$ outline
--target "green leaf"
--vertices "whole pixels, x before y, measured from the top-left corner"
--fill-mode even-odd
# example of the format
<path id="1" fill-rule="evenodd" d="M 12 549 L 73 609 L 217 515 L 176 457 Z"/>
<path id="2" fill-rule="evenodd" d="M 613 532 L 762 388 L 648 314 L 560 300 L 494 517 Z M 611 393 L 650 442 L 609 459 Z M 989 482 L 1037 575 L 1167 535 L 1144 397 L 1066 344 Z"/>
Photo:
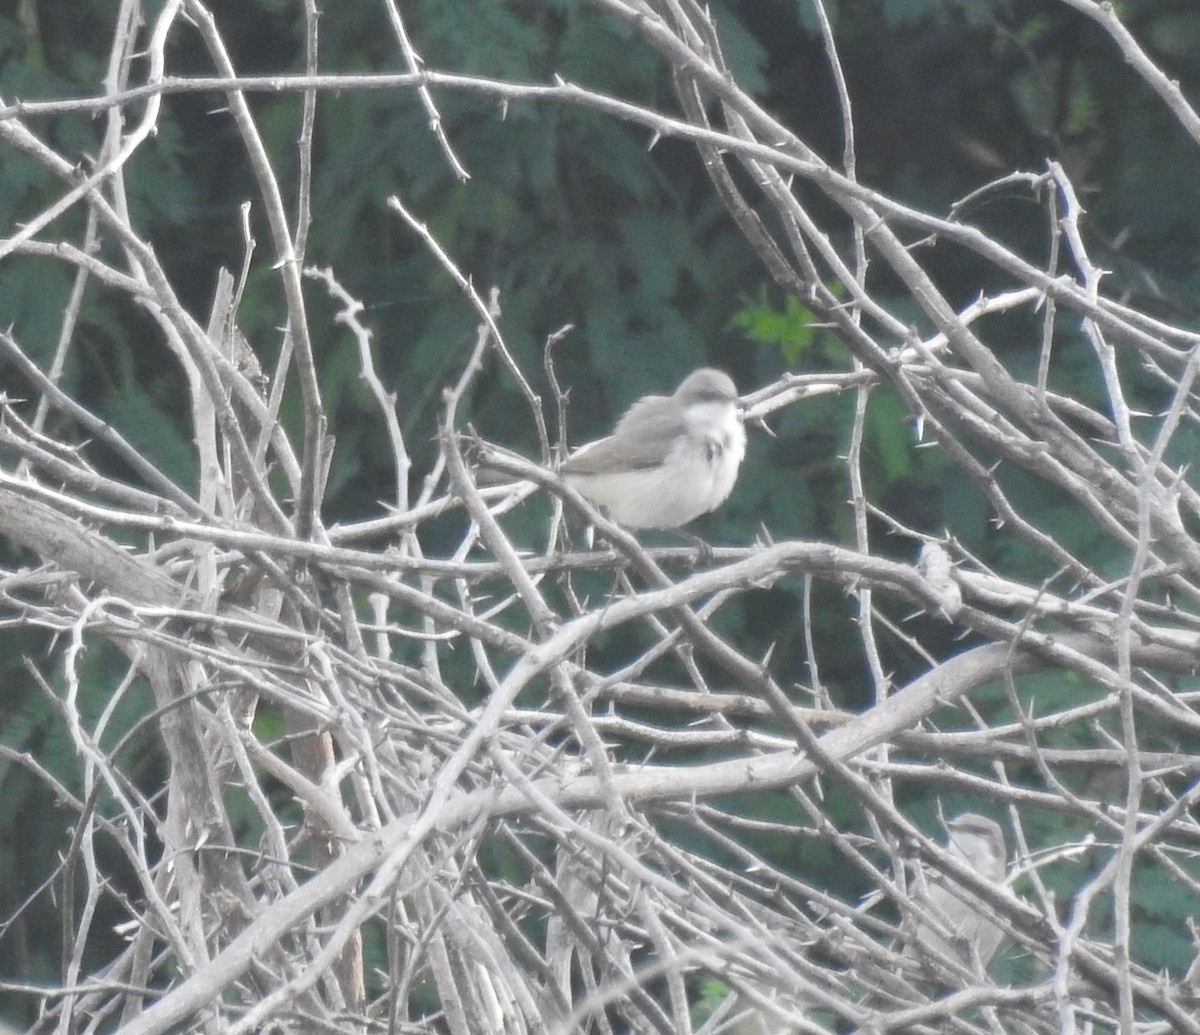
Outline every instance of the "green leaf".
<path id="1" fill-rule="evenodd" d="M 794 366 L 816 349 L 816 339 L 811 325 L 815 315 L 794 297 L 786 297 L 780 310 L 767 301 L 765 287 L 756 301 L 749 302 L 732 316 L 731 325 L 755 342 L 777 346 L 786 366 Z"/>

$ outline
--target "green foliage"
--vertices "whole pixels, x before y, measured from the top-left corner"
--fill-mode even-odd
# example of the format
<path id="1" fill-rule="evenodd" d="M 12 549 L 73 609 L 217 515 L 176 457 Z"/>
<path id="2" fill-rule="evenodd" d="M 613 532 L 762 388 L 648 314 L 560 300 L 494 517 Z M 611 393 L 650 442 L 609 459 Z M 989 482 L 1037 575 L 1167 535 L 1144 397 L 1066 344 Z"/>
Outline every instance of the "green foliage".
<path id="1" fill-rule="evenodd" d="M 1134 922 L 1132 926 L 1133 954 L 1154 970 L 1183 974 L 1197 954 L 1188 929 L 1174 921 L 1181 916 L 1195 916 L 1200 908 L 1200 895 L 1186 895 L 1176 880 L 1161 874 L 1162 864 L 1149 860 L 1141 860 L 1132 888 Z M 1194 858 L 1177 858 L 1170 861 L 1188 874 L 1193 889 L 1200 874 L 1200 868 Z"/>
<path id="2" fill-rule="evenodd" d="M 0 840 L 0 920 L 7 936 L 6 951 L 20 945 L 25 951 L 20 972 L 30 981 L 52 981 L 59 972 L 63 861 L 78 815 L 68 802 L 58 799 L 43 778 L 10 758 L 0 757 L 0 830 L 7 832 Z M 57 697 L 51 701 L 24 667 L 26 657 L 34 666 L 45 653 L 44 636 L 11 631 L 5 632 L 6 659 L 0 707 L 0 744 L 29 756 L 77 801 L 86 799 L 88 791 L 73 744 L 63 724 L 62 703 L 69 691 L 63 672 L 40 672 Z M 143 795 L 154 796 L 162 779 L 157 732 L 144 718 L 154 708 L 146 685 L 140 679 L 125 687 L 115 701 L 88 689 L 119 686 L 128 663 L 113 646 L 102 640 L 89 640 L 78 655 L 76 704 L 84 727 L 94 730 L 103 711 L 109 713 L 97 751 L 117 753 L 125 772 L 134 774 Z M 111 926 L 126 919 L 109 898 L 99 903 L 91 949 L 98 957 L 110 958 L 119 942 Z M 113 878 L 115 890 L 137 895 L 136 882 L 112 845 L 102 840 L 95 847 L 98 864 Z M 119 808 L 102 786 L 89 803 L 102 815 L 118 818 Z M 71 867 L 80 865 L 77 855 L 68 860 Z M 41 885 L 50 876 L 55 877 L 48 889 Z"/>
<path id="3" fill-rule="evenodd" d="M 745 90 L 753 95 L 760 94 L 766 87 L 765 69 L 767 62 L 766 48 L 763 43 L 747 30 L 737 15 L 727 6 L 718 4 L 710 7 L 722 48 L 732 78 Z"/>
<path id="4" fill-rule="evenodd" d="M 6 299 L 3 318 L 5 328 L 27 346 L 29 353 L 39 357 L 48 365 L 61 331 L 62 312 L 71 288 L 71 274 L 63 266 L 48 259 L 36 259 L 24 262 L 0 265 L 0 297 Z"/>
<path id="5" fill-rule="evenodd" d="M 700 995 L 696 998 L 692 1021 L 693 1025 L 698 1028 L 706 1021 L 721 1004 L 725 998 L 731 991 L 728 985 L 716 978 L 706 977 L 700 981 Z"/>
<path id="6" fill-rule="evenodd" d="M 126 436 L 132 445 L 175 482 L 192 492 L 197 483 L 195 446 L 185 432 L 183 422 L 189 419 L 185 401 L 175 396 L 176 386 L 174 381 L 160 381 L 158 386 L 149 383 L 137 365 L 137 341 L 128 346 L 123 343 L 112 350 L 108 357 L 112 364 L 109 368 L 116 378 L 105 399 L 105 410 L 114 425 L 128 430 Z"/>
<path id="7" fill-rule="evenodd" d="M 785 365 L 791 368 L 802 361 L 816 366 L 819 362 L 845 357 L 845 350 L 832 339 L 815 331 L 812 326 L 815 319 L 811 311 L 796 298 L 789 296 L 784 298 L 781 309 L 767 300 L 766 289 L 761 287 L 753 299 L 747 299 L 743 307 L 732 316 L 731 324 L 756 343 L 777 346 Z"/>
<path id="8" fill-rule="evenodd" d="M 419 480 L 441 394 L 469 351 L 477 318 L 449 277 L 385 205 L 394 192 L 427 224 L 481 291 L 499 286 L 507 342 L 540 391 L 544 337 L 570 321 L 577 327 L 555 354 L 563 382 L 572 387 L 571 429 L 576 441 L 601 432 L 639 394 L 670 390 L 686 370 L 709 361 L 729 368 L 746 390 L 789 370 L 845 369 L 846 352 L 797 299 L 777 301 L 735 228 L 716 203 L 692 149 L 663 140 L 595 112 L 434 91 L 449 139 L 473 177 L 462 185 L 447 167 L 415 95 L 380 91 L 319 98 L 309 261 L 333 266 L 350 291 L 363 299 L 382 378 L 394 389 Z M 1095 259 L 1165 299 L 1200 295 L 1195 146 L 1112 55 L 1110 46 L 1088 22 L 1058 7 L 983 0 L 827 1 L 860 115 L 858 145 L 873 186 L 939 210 L 1007 167 L 1040 168 L 1049 153 L 1066 161 L 1080 181 L 1105 185 L 1087 201 Z M 415 0 L 404 11 L 427 67 L 543 84 L 554 75 L 650 105 L 674 104 L 662 63 L 624 28 L 583 3 Z M 203 322 L 217 266 L 239 266 L 242 246 L 238 208 L 254 189 L 219 96 L 165 98 L 155 140 L 124 170 L 136 213 Z M 764 525 L 774 536 L 847 541 L 852 534 L 843 467 L 853 412 L 851 397 L 813 399 L 779 417 L 774 441 L 755 436 L 736 495 L 697 529 L 717 542 L 749 543 Z M 160 358 L 162 343 L 104 288 L 89 288 L 66 384 L 84 383 L 88 402 L 185 487 L 196 481 L 181 375 Z M 863 443 L 868 494 L 924 532 L 948 529 L 986 562 L 1048 578 L 1045 558 L 997 527 L 980 489 L 915 440 L 910 415 L 891 390 L 872 392 Z M 833 156 L 840 148 L 840 120 L 828 94 L 811 3 L 717 3 L 714 8 L 733 75 Z M 394 492 L 377 419 L 358 379 L 358 358 L 319 289 L 307 288 L 326 325 L 316 348 L 330 429 L 338 437 L 326 518 L 360 517 Z M 111 3 L 73 0 L 69 17 L 45 18 L 35 39 L 9 19 L 0 23 L 0 72 L 5 99 L 94 94 L 104 72 Z M 46 259 L 0 266 L 0 320 L 39 361 L 51 355 L 72 278 L 65 265 Z M 807 681 L 798 586 L 751 592 L 716 618 L 723 632 L 774 650 L 781 682 Z M 18 660 L 27 649 L 6 632 L 5 685 L 20 688 L 3 702 L 3 743 L 36 753 L 70 787 L 80 774 L 52 707 L 31 689 Z M 1021 473 L 1000 468 L 1000 485 L 1037 526 L 1115 579 L 1129 562 L 1074 505 Z M 378 5 L 339 4 L 322 17 L 322 68 L 349 71 L 401 66 Z M 222 19 L 241 25 L 235 59 L 246 69 L 301 67 L 297 6 L 283 0 L 227 5 Z M 0 831 L 24 824 L 28 872 L 48 872 L 67 825 L 29 774 L 0 759 Z M 1121 5 L 1185 83 L 1200 80 L 1197 11 L 1147 0 Z M 257 206 L 252 216 L 259 248 L 239 320 L 264 354 L 276 349 L 282 312 L 270 241 Z M 533 426 L 510 381 L 492 365 L 462 413 L 490 437 L 528 450 Z M 33 162 L 8 150 L 0 169 L 0 219 L 10 227 L 62 192 Z M 297 97 L 258 96 L 251 103 L 294 210 Z M 1186 947 L 1156 921 L 1171 914 L 1145 881 L 1137 949 L 1166 966 L 1180 965 Z M 1095 362 L 1080 343 L 1056 351 L 1050 383 L 1089 403 L 1100 397 Z M 87 117 L 50 120 L 52 141 L 82 166 L 95 154 L 102 124 Z M 817 590 L 812 622 L 822 644 L 841 642 L 853 606 L 833 591 Z M 865 683 L 858 659 L 838 656 L 824 672 L 839 703 L 859 703 Z M 1030 708 L 1097 691 L 1067 676 L 1021 682 Z M 999 337 L 1001 361 L 1026 368 L 1037 361 L 1036 333 L 1015 324 Z M 952 258 L 938 272 L 954 297 L 971 298 L 980 287 L 973 267 Z M 195 39 L 172 52 L 172 72 L 209 71 Z M 122 706 L 113 733 L 125 731 L 146 702 L 141 687 Z M 1155 414 L 1163 403 L 1148 376 L 1130 405 Z M 105 687 L 115 659 L 97 648 L 84 660 Z M 545 525 L 545 503 L 526 506 L 529 543 Z M 1082 862 L 1054 877 L 1064 891 L 1085 876 Z M 1189 429 L 1176 442 L 1181 465 L 1200 443 Z M 15 869 L 12 845 L 0 836 L 0 874 Z M 616 637 L 592 645 L 620 659 L 629 645 Z M 1008 703 L 1000 688 L 980 706 L 1002 715 Z M 460 686 L 472 687 L 472 662 L 463 657 Z M 283 420 L 296 425 L 296 399 L 288 397 Z M 1035 253 L 1044 243 L 1034 236 L 1016 243 Z M 84 690 L 90 715 L 104 705 Z M 1137 424 L 1148 442 L 1157 422 Z"/>

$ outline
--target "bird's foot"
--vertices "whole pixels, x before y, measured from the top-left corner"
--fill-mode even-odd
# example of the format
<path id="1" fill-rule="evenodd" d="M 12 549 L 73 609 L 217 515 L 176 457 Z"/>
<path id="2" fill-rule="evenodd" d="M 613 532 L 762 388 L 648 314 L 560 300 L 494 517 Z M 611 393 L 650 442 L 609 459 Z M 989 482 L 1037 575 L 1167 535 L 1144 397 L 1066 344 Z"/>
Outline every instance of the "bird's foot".
<path id="1" fill-rule="evenodd" d="M 693 568 L 703 565 L 706 566 L 711 564 L 714 558 L 713 546 L 700 537 L 680 528 L 675 528 L 673 532 L 693 545 L 697 551 L 692 563 Z"/>

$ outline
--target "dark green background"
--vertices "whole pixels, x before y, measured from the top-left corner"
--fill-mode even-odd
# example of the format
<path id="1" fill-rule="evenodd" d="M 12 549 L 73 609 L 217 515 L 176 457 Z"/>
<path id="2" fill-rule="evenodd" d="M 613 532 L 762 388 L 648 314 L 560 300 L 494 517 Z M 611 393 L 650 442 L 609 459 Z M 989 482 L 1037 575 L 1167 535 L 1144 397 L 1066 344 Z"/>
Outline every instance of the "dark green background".
<path id="1" fill-rule="evenodd" d="M 430 462 L 441 389 L 457 375 L 472 347 L 477 317 L 420 242 L 385 207 L 394 192 L 432 231 L 481 291 L 499 286 L 505 339 L 536 388 L 550 398 L 541 360 L 545 336 L 569 322 L 576 328 L 556 350 L 559 377 L 570 389 L 573 441 L 599 435 L 628 403 L 647 391 L 666 391 L 702 362 L 722 366 L 748 391 L 789 370 L 846 369 L 846 352 L 826 331 L 807 329 L 803 308 L 781 298 L 715 198 L 692 147 L 672 140 L 649 146 L 647 131 L 583 109 L 515 102 L 506 111 L 481 96 L 437 92 L 447 134 L 473 178 L 464 186 L 448 170 L 412 93 L 362 91 L 320 97 L 308 262 L 331 267 L 365 306 L 381 376 L 396 391 L 418 488 Z M 1052 0 L 846 0 L 829 3 L 854 104 L 859 177 L 903 202 L 942 215 L 954 200 L 1011 169 L 1041 172 L 1048 157 L 1064 163 L 1087 206 L 1087 244 L 1133 304 L 1184 325 L 1196 321 L 1200 164 L 1196 148 L 1093 25 Z M 427 67 L 541 84 L 555 76 L 672 112 L 677 107 L 661 61 L 626 29 L 576 0 L 413 0 L 402 6 Z M 168 97 L 154 139 L 126 169 L 137 224 L 153 243 L 192 312 L 205 319 L 219 266 L 241 267 L 240 206 L 256 189 L 218 96 Z M 850 395 L 797 405 L 772 420 L 777 438 L 753 435 L 743 476 L 730 503 L 694 528 L 719 544 L 749 544 L 762 526 L 775 536 L 853 543 L 844 464 L 853 401 Z M 155 331 L 135 307 L 105 291 L 90 290 L 63 387 L 114 424 L 189 489 L 196 478 L 180 375 Z M 994 528 L 983 500 L 937 451 L 916 449 L 908 414 L 887 389 L 872 397 L 864 459 L 869 497 L 918 531 L 950 531 L 985 560 L 1019 576 L 1040 578 L 1047 563 Z M 728 58 L 740 82 L 831 162 L 840 156 L 841 127 L 823 47 L 803 0 L 714 0 Z M 58 970 L 55 914 L 45 897 L 12 928 L 2 926 L 51 866 L 73 817 L 46 806 L 44 791 L 18 766 L 0 763 L 0 959 L 26 980 L 50 980 Z M 322 289 L 308 288 L 325 407 L 338 442 L 324 516 L 329 524 L 378 514 L 378 500 L 392 497 L 392 463 L 349 336 L 335 325 Z M 5 101 L 95 94 L 105 69 L 112 5 L 108 0 L 43 0 L 32 33 L 10 0 L 0 7 L 0 91 Z M 72 752 L 21 665 L 24 652 L 44 661 L 45 641 L 7 631 L 0 657 L 0 736 L 75 783 Z M 302 29 L 293 0 L 229 0 L 212 4 L 242 74 L 302 70 Z M 0 263 L 0 318 L 33 357 L 48 363 L 72 275 L 67 266 L 24 258 Z M 771 664 L 782 684 L 806 682 L 798 582 L 748 594 L 721 616 L 722 629 L 750 655 L 777 644 Z M 1126 23 L 1191 96 L 1200 95 L 1200 9 L 1193 1 L 1131 0 L 1119 6 Z M 320 28 L 323 72 L 403 71 L 379 4 L 326 2 Z M 862 707 L 870 690 L 844 595 L 817 585 L 812 613 L 826 682 L 841 707 Z M 534 425 L 512 380 L 491 364 L 461 414 L 489 438 L 532 453 Z M 1071 507 L 1016 478 L 1007 489 L 1043 527 L 1101 570 L 1121 558 Z M 257 225 L 258 260 L 240 317 L 242 332 L 268 360 L 278 347 L 282 305 L 265 226 Z M 1037 262 L 1046 254 L 1045 214 L 1022 189 L 996 195 L 971 218 Z M 7 148 L 0 163 L 0 225 L 10 229 L 49 203 L 62 187 Z M 299 99 L 258 95 L 250 98 L 284 183 L 292 191 Z M 956 304 L 997 282 L 981 264 L 935 253 L 923 258 Z M 33 122 L 71 160 L 95 154 L 103 121 L 77 115 Z M 1034 369 L 1039 329 L 1029 318 L 998 322 L 988 341 L 1012 369 Z M 1098 398 L 1091 360 L 1064 323 L 1057 357 L 1060 386 L 1089 402 Z M 211 74 L 198 38 L 177 32 L 169 57 L 173 74 Z M 544 513 L 535 503 L 509 527 L 516 539 L 540 543 Z M 1144 949 L 1152 965 L 1179 965 L 1188 947 L 1156 939 Z M 874 529 L 880 551 L 910 560 L 914 544 Z M 898 683 L 915 673 L 910 655 L 881 644 Z M 919 629 L 941 651 L 958 649 L 946 627 Z M 1160 400 L 1148 383 L 1130 402 L 1152 410 Z M 115 660 L 95 651 L 96 685 Z M 889 301 L 904 319 L 916 314 L 899 294 Z M 53 229 L 78 234 L 78 210 Z M 1031 693 L 1060 693 L 1062 682 L 1028 685 Z M 150 755 L 140 774 L 152 786 L 158 770 Z M 933 803 L 913 806 L 927 820 Z"/>

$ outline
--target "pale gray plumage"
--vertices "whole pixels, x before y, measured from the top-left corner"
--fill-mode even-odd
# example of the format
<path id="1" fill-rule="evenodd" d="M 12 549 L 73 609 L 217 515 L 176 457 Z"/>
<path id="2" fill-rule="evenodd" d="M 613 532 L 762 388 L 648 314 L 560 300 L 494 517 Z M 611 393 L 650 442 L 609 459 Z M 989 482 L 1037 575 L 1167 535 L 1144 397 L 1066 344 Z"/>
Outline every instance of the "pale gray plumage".
<path id="1" fill-rule="evenodd" d="M 906 955 L 915 956 L 919 945 L 926 953 L 943 955 L 970 965 L 976 955 L 985 968 L 998 949 L 1003 937 L 1003 930 L 990 919 L 991 908 L 957 886 L 951 887 L 929 881 L 926 894 L 919 904 L 921 911 L 930 913 L 937 922 L 917 923 L 914 942 L 906 947 Z M 972 813 L 966 813 L 946 822 L 949 852 L 992 883 L 1003 884 L 1007 871 L 1005 839 L 999 824 L 987 817 Z M 948 939 L 943 932 L 952 934 Z"/>
<path id="2" fill-rule="evenodd" d="M 561 468 L 568 483 L 591 501 L 605 508 L 614 521 L 631 528 L 677 528 L 720 505 L 731 493 L 745 451 L 746 435 L 739 413 L 736 387 L 727 373 L 703 367 L 691 373 L 671 396 L 649 395 L 637 401 L 619 421 L 611 436 L 580 448 Z"/>

